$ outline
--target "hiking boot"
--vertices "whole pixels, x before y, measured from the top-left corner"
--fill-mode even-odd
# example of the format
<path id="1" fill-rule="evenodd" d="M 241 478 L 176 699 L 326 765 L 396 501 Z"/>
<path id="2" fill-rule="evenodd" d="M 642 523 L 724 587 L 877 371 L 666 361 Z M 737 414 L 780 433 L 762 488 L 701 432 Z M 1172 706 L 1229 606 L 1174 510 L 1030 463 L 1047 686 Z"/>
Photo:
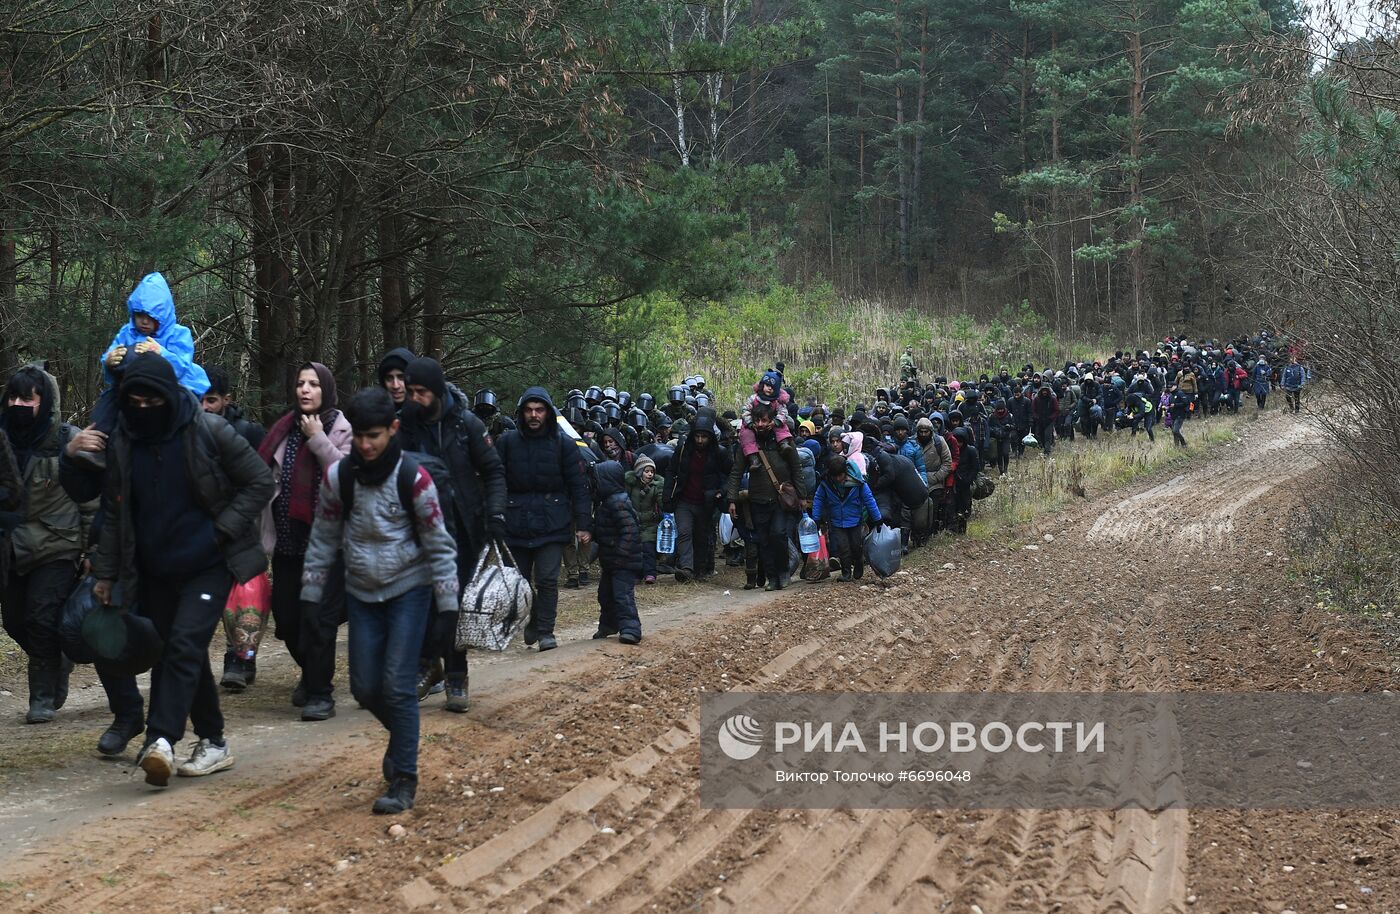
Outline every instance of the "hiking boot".
<path id="1" fill-rule="evenodd" d="M 527 624 L 523 630 L 523 638 L 525 646 L 531 646 L 535 644 L 539 638 L 538 634 L 531 624 Z"/>
<path id="2" fill-rule="evenodd" d="M 372 808 L 374 814 L 387 815 L 398 814 L 413 808 L 416 793 L 417 777 L 410 775 L 404 775 L 396 774 L 390 782 L 385 794 L 375 801 Z"/>
<path id="3" fill-rule="evenodd" d="M 605 639 L 614 635 L 618 634 L 618 630 L 601 626 L 600 625 L 591 637 L 595 640 Z"/>
<path id="4" fill-rule="evenodd" d="M 619 635 L 620 643 L 631 645 L 636 645 L 641 641 L 641 637 L 640 633 L 630 632 L 624 632 Z"/>
<path id="5" fill-rule="evenodd" d="M 579 577 L 571 575 L 567 578 L 565 587 L 569 589 L 579 589 Z"/>
<path id="6" fill-rule="evenodd" d="M 200 739 L 188 760 L 178 766 L 176 773 L 182 777 L 197 777 L 204 776 L 233 767 L 235 759 L 227 745 L 217 745 L 208 739 Z"/>
<path id="7" fill-rule="evenodd" d="M 581 570 L 579 574 L 579 581 L 580 587 L 588 585 L 591 581 L 590 573 L 586 570 Z"/>
<path id="8" fill-rule="evenodd" d="M 143 732 L 144 726 L 140 719 L 123 720 L 117 717 L 98 740 L 97 749 L 100 754 L 109 757 L 119 756 L 125 750 L 130 740 Z"/>
<path id="9" fill-rule="evenodd" d="M 307 693 L 304 681 L 299 681 L 291 695 L 291 703 L 293 707 L 301 708 L 305 706 L 307 702 Z"/>
<path id="10" fill-rule="evenodd" d="M 444 673 L 442 664 L 440 659 L 435 659 L 429 664 L 420 659 L 417 682 L 417 697 L 420 702 L 427 698 L 435 686 L 442 682 Z"/>
<path id="11" fill-rule="evenodd" d="M 746 576 L 746 581 L 742 588 L 745 590 L 752 590 L 756 588 L 757 584 L 757 577 L 755 573 L 749 572 Z"/>
<path id="12" fill-rule="evenodd" d="M 224 667 L 219 686 L 233 693 L 243 692 L 247 687 L 248 683 L 242 662 L 235 654 L 226 653 L 224 659 Z"/>
<path id="13" fill-rule="evenodd" d="M 334 717 L 336 713 L 334 700 L 323 698 L 308 699 L 301 713 L 301 720 L 309 722 L 324 721 Z"/>
<path id="14" fill-rule="evenodd" d="M 683 584 L 688 583 L 692 580 L 693 574 L 690 570 L 684 569 L 677 569 L 675 573 L 675 580 L 679 583 Z"/>
<path id="15" fill-rule="evenodd" d="M 445 684 L 446 701 L 444 706 L 447 711 L 455 713 L 463 713 L 469 710 L 469 705 L 467 693 L 467 674 L 448 674 Z"/>
<path id="16" fill-rule="evenodd" d="M 169 742 L 163 737 L 157 739 L 145 747 L 138 756 L 137 764 L 145 773 L 145 780 L 147 784 L 159 787 L 167 786 L 174 767 L 173 753 Z"/>
<path id="17" fill-rule="evenodd" d="M 539 652 L 543 652 L 555 649 L 558 645 L 555 637 L 552 634 L 548 635 L 542 635 L 539 639 Z"/>

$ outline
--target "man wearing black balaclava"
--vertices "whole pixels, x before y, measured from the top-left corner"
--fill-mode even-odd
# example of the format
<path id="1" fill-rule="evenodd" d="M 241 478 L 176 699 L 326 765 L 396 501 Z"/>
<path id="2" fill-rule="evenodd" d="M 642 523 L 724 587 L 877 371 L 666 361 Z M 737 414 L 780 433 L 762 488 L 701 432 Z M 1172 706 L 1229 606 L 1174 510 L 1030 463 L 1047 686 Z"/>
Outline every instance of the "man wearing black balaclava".
<path id="1" fill-rule="evenodd" d="M 37 366 L 26 366 L 11 377 L 5 387 L 3 425 L 5 475 L 12 502 L 25 501 L 17 511 L 4 513 L 0 528 L 4 536 L 0 567 L 4 567 L 3 628 L 27 654 L 29 696 L 28 723 L 48 723 L 65 703 L 72 664 L 62 656 L 59 629 L 61 610 L 76 581 L 78 561 L 84 553 L 87 530 L 97 506 L 96 499 L 79 506 L 56 484 L 61 446 L 75 431 L 58 420 L 58 385 L 52 376 Z"/>
<path id="2" fill-rule="evenodd" d="M 459 588 L 469 584 L 479 555 L 489 535 L 498 538 L 505 534 L 506 477 L 500 457 L 492 445 L 485 425 L 472 410 L 461 390 L 447 382 L 441 365 L 433 358 L 421 357 L 407 363 L 406 379 L 409 402 L 401 411 L 400 437 L 405 448 L 438 458 L 446 468 L 447 479 L 434 478 L 441 499 L 452 503 L 445 507 L 447 526 L 456 544 Z M 435 614 L 425 637 L 419 673 L 420 698 L 426 696 L 427 683 L 438 676 L 446 676 L 446 709 L 459 713 L 468 710 L 466 653 L 454 648 L 455 614 Z"/>
<path id="3" fill-rule="evenodd" d="M 200 409 L 193 396 L 180 386 L 168 360 L 148 353 L 129 363 L 119 389 L 120 419 L 107 446 L 106 502 L 112 515 L 104 522 L 94 564 L 95 594 L 102 603 L 111 603 L 114 582 L 121 580 L 126 610 L 134 607 L 152 622 L 165 647 L 153 671 L 145 739 L 138 761 L 149 784 L 164 787 L 176 769 L 173 753 L 189 719 L 199 740 L 190 758 L 177 768 L 181 776 L 202 776 L 231 767 L 234 759 L 225 741 L 216 681 L 209 665 L 208 647 L 233 582 L 246 582 L 265 570 L 267 561 L 258 538 L 258 518 L 275 490 L 271 471 L 242 436 L 226 422 Z"/>

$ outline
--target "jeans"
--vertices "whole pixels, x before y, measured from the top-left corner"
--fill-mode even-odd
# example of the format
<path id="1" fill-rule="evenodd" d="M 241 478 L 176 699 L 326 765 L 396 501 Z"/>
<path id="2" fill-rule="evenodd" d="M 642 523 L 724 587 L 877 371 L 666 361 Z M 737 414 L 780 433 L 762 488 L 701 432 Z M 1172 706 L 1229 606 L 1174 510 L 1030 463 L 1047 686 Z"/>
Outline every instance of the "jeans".
<path id="1" fill-rule="evenodd" d="M 232 581 L 230 572 L 221 564 L 194 575 L 179 577 L 141 576 L 138 591 L 139 612 L 151 621 L 166 644 L 160 660 L 152 671 L 146 739 L 146 745 L 164 737 L 173 746 L 183 738 L 187 719 L 198 737 L 222 743 L 224 722 L 219 703 L 217 682 L 210 668 L 208 649 L 212 636 L 219 625 Z"/>
<path id="2" fill-rule="evenodd" d="M 1176 414 L 1171 421 L 1171 429 L 1175 443 L 1184 446 L 1188 443 L 1181 432 L 1181 430 L 1186 420 L 1185 414 Z"/>
<path id="3" fill-rule="evenodd" d="M 531 583 L 534 591 L 531 616 L 527 626 L 538 636 L 553 635 L 557 616 L 559 576 L 564 544 L 558 543 L 547 543 L 532 549 L 524 547 L 510 547 L 512 562 Z"/>
<path id="4" fill-rule="evenodd" d="M 778 582 L 785 585 L 789 579 L 790 567 L 788 545 L 795 535 L 797 516 L 781 509 L 777 502 L 766 503 L 751 501 L 749 505 L 753 523 L 753 530 L 757 543 L 759 558 L 768 582 Z"/>
<path id="5" fill-rule="evenodd" d="M 714 545 L 712 540 L 715 518 L 713 503 L 700 505 L 679 501 L 676 505 L 675 517 L 677 528 L 677 538 L 674 565 L 677 570 L 704 573 L 714 569 Z"/>
<path id="6" fill-rule="evenodd" d="M 615 570 L 603 568 L 599 580 L 598 599 L 600 607 L 599 628 L 641 636 L 641 627 L 635 599 L 636 572 L 626 569 Z"/>
<path id="7" fill-rule="evenodd" d="M 432 602 L 432 588 L 423 585 L 383 602 L 362 602 L 347 592 L 346 598 L 349 621 L 349 676 L 352 696 L 375 716 L 389 733 L 388 757 L 394 773 L 416 777 L 419 736 L 419 712 L 416 686 L 418 663 L 426 622 Z"/>
<path id="8" fill-rule="evenodd" d="M 44 662 L 59 663 L 61 650 L 59 624 L 64 605 L 76 586 L 77 570 L 72 559 L 62 559 L 38 565 L 25 574 L 10 573 L 0 610 L 4 629 L 28 656 Z"/>
<path id="9" fill-rule="evenodd" d="M 305 612 L 300 598 L 301 576 L 305 557 L 275 554 L 272 558 L 272 576 L 273 582 L 271 608 L 276 627 L 276 636 L 284 642 L 293 658 L 301 669 L 308 700 L 331 700 L 334 688 L 336 636 L 345 609 L 344 572 L 343 558 L 338 557 L 329 574 L 318 613 Z"/>

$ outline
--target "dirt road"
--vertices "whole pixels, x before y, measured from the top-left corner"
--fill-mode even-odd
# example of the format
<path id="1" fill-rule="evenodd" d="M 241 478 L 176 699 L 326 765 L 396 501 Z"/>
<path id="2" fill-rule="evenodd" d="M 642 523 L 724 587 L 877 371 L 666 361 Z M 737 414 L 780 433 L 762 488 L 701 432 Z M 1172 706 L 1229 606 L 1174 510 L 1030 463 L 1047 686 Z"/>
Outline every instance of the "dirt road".
<path id="1" fill-rule="evenodd" d="M 1025 531 L 1018 541 L 949 542 L 919 554 L 892 587 L 813 584 L 738 607 L 715 594 L 639 646 L 571 644 L 548 661 L 516 657 L 515 674 L 481 685 L 467 720 L 427 714 L 419 802 L 396 839 L 369 814 L 383 741 L 361 714 L 343 713 L 337 730 L 272 753 L 281 761 L 260 766 L 252 756 L 231 773 L 156 794 L 105 766 L 105 809 L 75 814 L 0 861 L 0 907 L 7 911 L 575 911 L 1203 911 L 1400 910 L 1400 811 L 1251 812 L 1189 811 L 716 811 L 698 803 L 697 694 L 728 689 L 881 691 L 1279 690 L 1366 691 L 1395 687 L 1394 664 L 1362 624 L 1321 613 L 1285 572 L 1288 511 L 1317 468 L 1305 428 L 1277 414 L 1250 426 L 1244 441 L 1181 470 L 1084 502 Z"/>

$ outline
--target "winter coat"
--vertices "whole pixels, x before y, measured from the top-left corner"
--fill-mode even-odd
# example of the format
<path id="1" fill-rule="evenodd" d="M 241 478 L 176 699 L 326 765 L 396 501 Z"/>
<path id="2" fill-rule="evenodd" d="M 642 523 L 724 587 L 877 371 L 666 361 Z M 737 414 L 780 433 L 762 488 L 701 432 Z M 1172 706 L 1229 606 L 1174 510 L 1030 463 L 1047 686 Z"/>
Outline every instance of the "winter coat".
<path id="1" fill-rule="evenodd" d="M 438 420 L 428 420 L 416 403 L 402 409 L 400 433 L 403 449 L 424 453 L 441 459 L 450 472 L 453 503 L 448 525 L 466 565 L 470 565 L 486 541 L 485 520 L 491 516 L 507 514 L 505 472 L 499 453 L 489 442 L 486 426 L 469 408 L 467 399 L 459 389 L 449 384 Z"/>
<path id="2" fill-rule="evenodd" d="M 30 451 L 28 462 L 22 471 L 17 468 L 7 435 L 0 429 L 0 438 L 4 438 L 5 475 L 13 477 L 3 485 L 13 494 L 10 500 L 19 511 L 16 526 L 9 532 L 4 545 L 7 567 L 19 574 L 26 574 L 40 565 L 62 560 L 75 560 L 90 548 L 86 538 L 100 500 L 89 499 L 79 503 L 71 499 L 59 482 L 61 452 L 76 430 L 60 421 L 61 407 L 59 386 L 52 375 L 36 367 L 48 388 L 46 397 L 50 404 L 48 429 Z"/>
<path id="3" fill-rule="evenodd" d="M 301 453 L 304 460 L 309 456 L 316 460 L 319 467 L 318 478 L 323 477 L 328 469 L 350 453 L 353 438 L 350 424 L 342 412 L 335 410 L 332 422 L 315 436 L 303 440 Z M 272 503 L 281 493 L 281 485 L 287 440 L 283 439 L 277 446 L 272 457 L 271 469 L 274 482 L 273 496 L 262 513 L 260 524 L 262 548 L 270 556 L 275 550 L 277 537 L 276 524 Z"/>
<path id="4" fill-rule="evenodd" d="M 1306 373 L 1304 367 L 1300 364 L 1289 364 L 1283 368 L 1279 385 L 1286 391 L 1300 391 L 1306 382 Z"/>
<path id="5" fill-rule="evenodd" d="M 1032 419 L 1032 402 L 1030 398 L 1024 397 L 1012 397 L 1008 402 L 1008 410 L 1018 434 L 1022 437 L 1030 430 Z"/>
<path id="6" fill-rule="evenodd" d="M 266 430 L 263 426 L 244 417 L 241 408 L 234 404 L 229 404 L 221 415 L 254 449 L 258 447 L 265 436 Z"/>
<path id="7" fill-rule="evenodd" d="M 955 482 L 958 487 L 968 487 L 972 485 L 980 472 L 982 465 L 980 455 L 976 447 L 965 443 L 960 450 L 958 463 L 955 472 Z"/>
<path id="8" fill-rule="evenodd" d="M 194 343 L 191 331 L 185 326 L 178 324 L 172 294 L 162 274 L 154 272 L 144 277 L 126 301 L 131 318 L 117 333 L 101 357 L 103 375 L 109 385 L 116 381 L 106 363 L 107 357 L 113 349 L 123 345 L 129 349 L 148 338 L 135 327 L 134 318 L 137 313 L 147 313 L 159 323 L 152 337 L 161 347 L 161 355 L 174 366 L 178 382 L 200 398 L 208 391 L 210 383 L 204 369 L 194 362 Z"/>
<path id="9" fill-rule="evenodd" d="M 435 486 L 425 468 L 419 467 L 413 486 L 413 505 L 403 506 L 399 495 L 397 466 L 380 485 L 353 484 L 353 503 L 348 519 L 340 495 L 340 473 L 347 463 L 339 461 L 331 466 L 323 478 L 302 573 L 300 600 L 320 603 L 338 553 L 343 554 L 346 591 L 364 603 L 385 602 L 419 587 L 431 586 L 437 611 L 447 613 L 458 611 L 457 548 L 444 521 Z"/>
<path id="10" fill-rule="evenodd" d="M 812 517 L 819 523 L 826 522 L 835 528 L 848 529 L 858 526 L 868 518 L 871 524 L 879 524 L 883 518 L 869 485 L 863 482 L 843 484 L 838 492 L 826 478 L 818 482 L 813 500 Z"/>
<path id="11" fill-rule="evenodd" d="M 276 483 L 269 468 L 242 436 L 220 417 L 203 412 L 190 395 L 171 392 L 171 398 L 184 396 L 187 403 L 177 407 L 178 418 L 174 435 L 180 437 L 190 489 L 199 507 L 211 517 L 218 535 L 222 559 L 237 582 L 246 582 L 267 569 L 267 557 L 259 541 L 258 519 L 272 498 Z M 104 482 L 105 516 L 93 567 L 96 579 L 119 581 L 128 606 L 137 594 L 136 534 L 131 501 L 132 443 L 122 418 L 107 441 L 107 469 Z"/>
<path id="12" fill-rule="evenodd" d="M 928 472 L 922 449 L 913 437 L 909 437 L 899 446 L 897 452 L 914 463 L 916 469 L 925 485 L 928 483 Z"/>
<path id="13" fill-rule="evenodd" d="M 697 431 L 711 431 L 711 439 L 704 464 L 703 503 L 710 506 L 724 488 L 726 479 L 734 465 L 729 452 L 720 446 L 718 436 L 712 432 L 713 424 L 702 421 L 707 417 L 699 417 L 697 421 L 697 427 L 689 431 L 683 443 L 676 450 L 671 458 L 664 488 L 663 509 L 666 513 L 674 513 L 677 504 L 687 488 L 693 455 L 697 447 L 694 436 Z"/>
<path id="14" fill-rule="evenodd" d="M 642 571 L 642 551 L 644 540 L 637 513 L 626 491 L 626 473 L 620 463 L 610 460 L 599 463 L 594 469 L 598 499 L 593 516 L 593 536 L 598 544 L 600 565 L 607 571 L 626 570 L 637 572 Z"/>
<path id="15" fill-rule="evenodd" d="M 1253 393 L 1257 396 L 1265 396 L 1269 394 L 1272 374 L 1272 369 L 1268 362 L 1262 359 L 1255 366 L 1252 372 Z"/>
<path id="16" fill-rule="evenodd" d="M 1032 401 L 1032 416 L 1037 427 L 1053 423 L 1059 416 L 1059 403 L 1052 391 L 1044 394 L 1038 393 Z M 1047 388 L 1042 388 L 1042 391 L 1047 391 Z"/>
<path id="17" fill-rule="evenodd" d="M 650 485 L 645 485 L 634 471 L 626 471 L 624 478 L 629 498 L 636 512 L 643 542 L 654 544 L 658 527 L 663 513 L 662 508 L 666 480 L 660 476 L 654 476 Z"/>
<path id="18" fill-rule="evenodd" d="M 506 538 L 508 547 L 532 549 L 551 543 L 566 544 L 574 538 L 574 530 L 588 531 L 591 525 L 592 501 L 589 484 L 577 443 L 559 428 L 552 402 L 544 388 L 532 387 L 525 391 L 517 418 L 517 428 L 507 432 L 495 443 L 504 468 L 506 488 Z M 539 433 L 531 433 L 523 422 L 523 405 L 526 400 L 539 400 L 547 405 L 545 422 Z"/>
<path id="19" fill-rule="evenodd" d="M 758 441 L 760 455 L 766 456 L 768 465 L 778 483 L 788 482 L 793 484 L 800 499 L 811 496 L 804 489 L 797 449 L 787 442 L 782 447 L 773 434 Z M 778 495 L 767 470 L 761 464 L 758 469 L 748 473 L 748 490 L 750 503 L 773 504 L 778 502 Z M 735 461 L 731 470 L 725 495 L 731 503 L 737 503 L 746 467 L 745 461 Z"/>
<path id="20" fill-rule="evenodd" d="M 952 458 L 946 441 L 939 434 L 934 434 L 927 444 L 923 446 L 923 453 L 928 485 L 931 490 L 943 486 L 947 477 L 952 472 Z"/>

